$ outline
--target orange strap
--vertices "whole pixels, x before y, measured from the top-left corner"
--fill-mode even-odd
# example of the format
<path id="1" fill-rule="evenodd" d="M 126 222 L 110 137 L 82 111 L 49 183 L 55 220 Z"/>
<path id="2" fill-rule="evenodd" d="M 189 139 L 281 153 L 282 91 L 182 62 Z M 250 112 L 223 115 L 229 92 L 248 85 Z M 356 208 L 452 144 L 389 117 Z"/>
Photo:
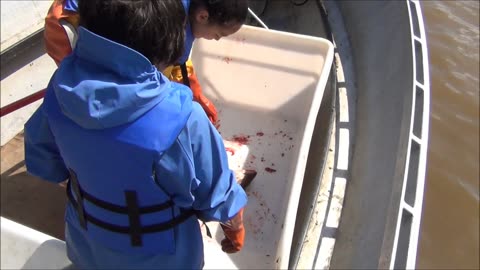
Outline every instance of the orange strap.
<path id="1" fill-rule="evenodd" d="M 44 35 L 45 45 L 47 53 L 51 56 L 58 66 L 63 59 L 65 57 L 72 52 L 72 49 L 67 35 L 64 29 L 59 22 L 62 18 L 77 28 L 79 21 L 79 16 L 77 13 L 66 10 L 63 9 L 63 0 L 55 0 L 52 4 L 45 19 L 45 28 Z"/>

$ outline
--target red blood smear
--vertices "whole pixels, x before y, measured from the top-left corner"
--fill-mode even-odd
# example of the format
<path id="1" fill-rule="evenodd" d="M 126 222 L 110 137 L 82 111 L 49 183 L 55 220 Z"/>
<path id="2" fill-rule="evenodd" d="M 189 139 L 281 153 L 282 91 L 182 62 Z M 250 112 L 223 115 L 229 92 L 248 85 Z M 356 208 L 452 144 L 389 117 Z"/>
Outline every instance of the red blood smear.
<path id="1" fill-rule="evenodd" d="M 226 147 L 226 152 L 230 152 L 233 156 L 235 154 L 235 150 L 232 148 Z"/>
<path id="2" fill-rule="evenodd" d="M 259 136 L 264 136 L 264 133 L 262 132 L 257 132 L 256 135 Z"/>
<path id="3" fill-rule="evenodd" d="M 265 170 L 266 171 L 270 173 L 272 173 L 276 172 L 276 170 L 269 167 L 266 167 Z"/>
<path id="4" fill-rule="evenodd" d="M 234 136 L 233 138 L 233 142 L 234 141 L 238 143 L 243 145 L 248 143 L 249 142 L 248 137 L 244 136 Z"/>

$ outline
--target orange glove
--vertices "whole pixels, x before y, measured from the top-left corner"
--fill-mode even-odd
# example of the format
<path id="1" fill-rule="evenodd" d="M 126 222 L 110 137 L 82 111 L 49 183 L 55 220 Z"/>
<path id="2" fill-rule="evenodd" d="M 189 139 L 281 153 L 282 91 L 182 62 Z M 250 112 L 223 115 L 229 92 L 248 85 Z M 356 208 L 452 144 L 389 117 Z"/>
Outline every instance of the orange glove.
<path id="1" fill-rule="evenodd" d="M 245 232 L 243 221 L 243 215 L 244 207 L 237 213 L 237 215 L 230 220 L 225 224 L 220 224 L 223 230 L 226 238 L 221 241 L 222 250 L 227 253 L 235 253 L 241 250 L 244 244 Z"/>
<path id="2" fill-rule="evenodd" d="M 47 15 L 45 19 L 45 24 L 44 37 L 46 50 L 48 54 L 52 57 L 58 66 L 65 56 L 66 56 L 72 52 L 72 50 L 69 39 L 64 29 L 59 21 L 63 19 L 67 21 L 76 28 L 78 27 L 79 17 L 77 13 L 72 12 L 63 9 L 63 1 L 55 0 L 49 10 Z"/>
<path id="3" fill-rule="evenodd" d="M 192 62 L 189 59 L 186 64 L 187 71 L 190 87 L 193 93 L 193 99 L 199 103 L 202 107 L 206 113 L 211 122 L 215 125 L 218 120 L 217 110 L 212 102 L 208 98 L 203 95 L 202 90 L 196 75 L 193 68 Z M 180 66 L 176 66 L 172 68 L 171 73 L 170 80 L 180 83 L 183 83 L 183 79 L 181 70 Z"/>

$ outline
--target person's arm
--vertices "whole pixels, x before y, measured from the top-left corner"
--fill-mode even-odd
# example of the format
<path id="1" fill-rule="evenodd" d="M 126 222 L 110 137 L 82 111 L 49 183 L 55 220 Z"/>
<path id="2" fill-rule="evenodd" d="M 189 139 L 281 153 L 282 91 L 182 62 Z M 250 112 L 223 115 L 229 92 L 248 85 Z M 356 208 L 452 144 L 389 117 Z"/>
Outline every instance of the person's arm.
<path id="1" fill-rule="evenodd" d="M 33 175 L 48 181 L 56 183 L 60 183 L 64 181 L 69 177 L 69 173 L 61 156 L 54 138 L 49 126 L 48 120 L 43 110 L 43 105 L 41 105 L 35 112 L 25 125 L 24 134 L 25 156 L 25 160 L 27 172 Z"/>
<path id="2" fill-rule="evenodd" d="M 225 236 L 221 243 L 223 251 L 227 253 L 234 253 L 240 251 L 244 244 L 245 232 L 243 221 L 243 216 L 244 208 L 242 208 L 234 217 L 225 223 L 222 223 L 221 226 L 224 232 Z"/>
<path id="3" fill-rule="evenodd" d="M 65 29 L 61 23 L 61 19 L 66 21 L 75 28 L 78 28 L 79 18 L 78 13 L 64 9 L 63 5 L 63 1 L 54 0 L 45 19 L 44 41 L 46 50 L 50 57 L 52 57 L 58 66 L 63 59 L 72 52 L 72 43 Z"/>
<path id="4" fill-rule="evenodd" d="M 185 64 L 188 81 L 188 85 L 192 91 L 194 100 L 198 102 L 202 107 L 211 122 L 215 125 L 218 120 L 218 116 L 217 111 L 213 103 L 203 94 L 202 89 L 199 82 L 194 69 L 192 61 L 188 60 Z M 185 84 L 183 74 L 181 65 L 176 65 L 171 70 L 171 74 L 169 78 L 173 81 L 180 83 Z"/>
<path id="5" fill-rule="evenodd" d="M 226 222 L 234 217 L 247 203 L 247 197 L 244 191 L 239 184 L 237 184 L 235 176 L 228 166 L 228 159 L 222 138 L 216 129 L 204 116 L 199 113 L 192 113 L 188 126 L 196 178 L 201 183 L 192 192 L 195 196 L 194 208 L 200 211 L 202 215 L 201 218 L 206 221 L 215 220 L 222 222 Z M 197 104 L 197 112 L 200 111 Z"/>
<path id="6" fill-rule="evenodd" d="M 160 159 L 156 170 L 158 178 L 169 179 L 160 183 L 171 196 L 177 206 L 186 208 L 190 207 L 196 210 L 198 218 L 204 221 L 221 221 L 226 237 L 222 243 L 222 249 L 229 253 L 238 251 L 242 248 L 245 235 L 242 216 L 243 210 L 247 203 L 247 197 L 244 191 L 236 181 L 234 174 L 229 168 L 227 157 L 222 138 L 216 129 L 205 116 L 199 104 L 194 103 L 192 113 L 185 128 L 178 137 L 176 142 Z"/>
<path id="7" fill-rule="evenodd" d="M 156 172 L 161 184 L 179 207 L 191 207 L 197 211 L 199 218 L 205 221 L 215 221 L 226 222 L 236 215 L 247 203 L 247 197 L 244 190 L 237 183 L 233 172 L 229 170 L 227 156 L 221 136 L 215 128 L 206 117 L 198 103 L 193 103 L 193 110 L 185 127 L 179 135 L 176 141 L 159 159 L 156 164 Z M 171 179 L 165 182 L 160 179 Z"/>
<path id="8" fill-rule="evenodd" d="M 201 200 L 196 200 L 195 207 L 202 210 L 204 220 L 214 219 L 222 222 L 221 226 L 226 236 L 221 243 L 223 252 L 234 253 L 240 251 L 244 245 L 245 231 L 243 223 L 243 214 L 244 208 L 247 202 L 247 197 L 244 191 L 237 182 L 233 172 L 229 169 L 227 156 L 223 141 L 220 135 L 214 126 L 202 119 L 198 119 L 196 125 L 192 125 L 193 138 L 192 145 L 195 167 L 196 177 L 202 182 L 193 193 Z M 211 192 L 210 196 L 205 196 Z"/>

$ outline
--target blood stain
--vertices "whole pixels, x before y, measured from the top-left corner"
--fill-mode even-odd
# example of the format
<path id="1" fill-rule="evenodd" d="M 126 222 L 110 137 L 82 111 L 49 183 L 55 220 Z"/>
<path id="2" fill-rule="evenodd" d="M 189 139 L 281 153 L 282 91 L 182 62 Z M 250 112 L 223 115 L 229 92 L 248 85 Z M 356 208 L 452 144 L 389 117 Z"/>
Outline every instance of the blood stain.
<path id="1" fill-rule="evenodd" d="M 264 136 L 264 133 L 262 132 L 257 132 L 256 135 L 259 136 Z"/>
<path id="2" fill-rule="evenodd" d="M 276 170 L 269 167 L 266 167 L 265 170 L 266 171 L 270 173 L 272 173 L 276 172 Z"/>
<path id="3" fill-rule="evenodd" d="M 236 135 L 233 137 L 233 141 L 234 141 L 240 144 L 247 144 L 249 142 L 248 137 L 240 135 Z"/>

